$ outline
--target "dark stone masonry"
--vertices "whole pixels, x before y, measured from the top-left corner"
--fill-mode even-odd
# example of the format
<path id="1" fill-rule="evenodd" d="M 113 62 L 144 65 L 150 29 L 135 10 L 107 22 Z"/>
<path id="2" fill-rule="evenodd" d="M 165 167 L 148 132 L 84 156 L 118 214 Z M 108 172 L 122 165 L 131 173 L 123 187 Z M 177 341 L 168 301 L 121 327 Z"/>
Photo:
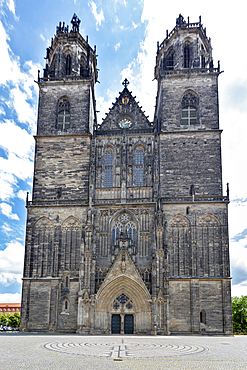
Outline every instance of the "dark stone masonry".
<path id="1" fill-rule="evenodd" d="M 83 334 L 201 334 L 232 334 L 231 297 L 231 284 L 229 262 L 228 217 L 229 194 L 222 195 L 221 136 L 218 106 L 218 77 L 221 73 L 219 64 L 214 68 L 211 43 L 201 22 L 189 23 L 181 15 L 177 18 L 175 27 L 157 47 L 155 74 L 157 82 L 157 95 L 153 122 L 149 121 L 129 89 L 129 82 L 125 79 L 122 90 L 100 126 L 97 122 L 94 85 L 97 81 L 96 46 L 93 50 L 79 32 L 80 21 L 75 14 L 72 19 L 72 30 L 60 23 L 46 55 L 46 65 L 42 78 L 39 73 L 39 102 L 32 201 L 27 199 L 27 221 L 22 303 L 21 331 L 46 331 L 75 332 Z"/>

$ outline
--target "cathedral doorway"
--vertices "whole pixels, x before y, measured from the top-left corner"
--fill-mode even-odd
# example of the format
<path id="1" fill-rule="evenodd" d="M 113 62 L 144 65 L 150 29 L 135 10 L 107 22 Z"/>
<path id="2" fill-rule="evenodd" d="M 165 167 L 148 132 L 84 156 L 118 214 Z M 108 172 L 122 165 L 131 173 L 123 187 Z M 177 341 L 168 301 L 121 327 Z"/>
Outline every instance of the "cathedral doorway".
<path id="1" fill-rule="evenodd" d="M 124 334 L 133 334 L 134 330 L 134 319 L 133 314 L 126 314 L 124 317 Z"/>
<path id="2" fill-rule="evenodd" d="M 112 315 L 111 326 L 111 333 L 114 334 L 120 334 L 121 332 L 121 318 L 120 314 L 114 314 Z"/>

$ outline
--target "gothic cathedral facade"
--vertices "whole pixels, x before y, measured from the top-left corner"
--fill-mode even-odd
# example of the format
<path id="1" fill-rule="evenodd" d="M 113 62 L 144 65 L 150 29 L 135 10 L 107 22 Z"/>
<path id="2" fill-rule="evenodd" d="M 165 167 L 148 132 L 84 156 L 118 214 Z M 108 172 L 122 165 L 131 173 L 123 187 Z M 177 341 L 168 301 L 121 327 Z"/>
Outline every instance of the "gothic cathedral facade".
<path id="1" fill-rule="evenodd" d="M 47 331 L 76 332 L 82 334 L 160 334 L 191 333 L 232 334 L 231 299 L 231 286 L 229 262 L 228 217 L 229 191 L 224 197 L 222 191 L 221 132 L 219 128 L 218 89 L 219 64 L 214 68 L 211 41 L 201 23 L 191 23 L 179 15 L 174 28 L 157 47 L 155 74 L 157 82 L 157 95 L 153 122 L 149 121 L 129 89 L 127 78 L 123 83 L 123 87 L 102 123 L 98 125 L 96 115 L 95 86 L 97 79 L 96 47 L 92 48 L 79 32 L 80 21 L 75 14 L 72 19 L 72 29 L 60 23 L 46 56 L 46 65 L 43 76 L 38 76 L 39 100 L 32 201 L 27 198 L 27 220 L 22 302 L 21 331 Z"/>

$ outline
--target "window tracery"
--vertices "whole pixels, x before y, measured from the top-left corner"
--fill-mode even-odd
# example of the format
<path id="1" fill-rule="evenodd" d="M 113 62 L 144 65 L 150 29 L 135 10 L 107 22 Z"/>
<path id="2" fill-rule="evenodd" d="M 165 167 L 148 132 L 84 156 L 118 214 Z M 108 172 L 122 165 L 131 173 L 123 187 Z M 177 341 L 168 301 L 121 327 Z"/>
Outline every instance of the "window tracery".
<path id="1" fill-rule="evenodd" d="M 121 295 L 116 298 L 113 302 L 113 308 L 116 310 L 118 310 L 121 306 L 126 308 L 129 309 L 133 308 L 133 304 L 132 300 L 130 300 L 123 292 Z"/>
<path id="2" fill-rule="evenodd" d="M 124 236 L 129 239 L 129 240 L 134 247 L 136 244 L 136 240 L 137 234 L 136 225 L 133 221 L 131 217 L 131 216 L 126 213 L 123 213 L 116 219 L 112 226 L 112 246 L 116 245 L 118 243 L 121 236 Z"/>
<path id="3" fill-rule="evenodd" d="M 174 68 L 174 52 L 173 48 L 170 48 L 167 52 L 165 59 L 164 57 L 163 65 L 163 69 L 166 70 L 173 70 Z"/>
<path id="4" fill-rule="evenodd" d="M 68 100 L 66 98 L 59 102 L 58 109 L 58 119 L 57 128 L 61 130 L 65 130 L 69 128 L 70 126 L 70 104 Z"/>
<path id="5" fill-rule="evenodd" d="M 144 152 L 142 148 L 138 148 L 135 153 L 135 186 L 143 186 L 144 165 Z"/>
<path id="6" fill-rule="evenodd" d="M 189 220 L 185 217 L 179 214 L 171 218 L 168 224 L 168 249 L 170 265 L 170 272 L 171 276 L 190 275 L 191 271 L 191 252 L 190 229 L 190 224 Z"/>
<path id="7" fill-rule="evenodd" d="M 107 187 L 112 187 L 113 185 L 113 153 L 112 149 L 107 149 L 105 152 L 105 171 L 104 186 Z"/>
<path id="8" fill-rule="evenodd" d="M 71 75 L 71 56 L 69 53 L 66 57 L 66 75 Z"/>
<path id="9" fill-rule="evenodd" d="M 197 114 L 198 100 L 196 96 L 191 92 L 189 92 L 185 94 L 182 100 L 182 115 L 181 124 L 184 125 L 195 125 L 198 123 Z"/>
<path id="10" fill-rule="evenodd" d="M 190 67 L 191 51 L 190 45 L 189 43 L 185 43 L 184 48 L 184 68 L 188 68 Z"/>

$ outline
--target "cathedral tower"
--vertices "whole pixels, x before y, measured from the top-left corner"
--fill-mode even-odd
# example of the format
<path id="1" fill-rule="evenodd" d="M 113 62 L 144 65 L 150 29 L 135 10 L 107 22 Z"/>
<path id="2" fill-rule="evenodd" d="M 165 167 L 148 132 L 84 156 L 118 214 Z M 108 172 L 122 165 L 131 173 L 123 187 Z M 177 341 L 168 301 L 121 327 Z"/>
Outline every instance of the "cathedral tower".
<path id="1" fill-rule="evenodd" d="M 222 195 L 221 151 L 218 105 L 218 78 L 221 66 L 213 66 L 211 41 L 201 23 L 191 23 L 179 15 L 174 28 L 157 49 L 155 75 L 158 85 L 154 121 L 150 122 L 129 89 L 129 81 L 125 78 L 122 90 L 101 124 L 97 124 L 94 91 L 94 85 L 97 80 L 96 53 L 79 33 L 80 21 L 75 14 L 72 19 L 72 30 L 60 23 L 51 47 L 47 49 L 46 64 L 43 76 L 38 78 L 40 92 L 35 157 L 33 192 L 32 201 L 27 200 L 27 225 L 23 284 L 21 330 L 50 330 L 88 334 L 159 334 L 192 333 L 232 334 L 228 231 L 228 213 L 229 193 Z"/>
<path id="2" fill-rule="evenodd" d="M 185 331 L 199 332 L 213 327 L 226 333 L 230 333 L 232 329 L 228 233 L 228 209 L 229 195 L 222 196 L 221 142 L 221 130 L 219 129 L 218 78 L 221 72 L 219 62 L 215 68 L 212 53 L 211 39 L 207 37 L 200 18 L 198 23 L 191 23 L 180 14 L 176 21 L 176 26 L 169 34 L 167 30 L 166 39 L 158 46 L 156 61 L 155 74 L 158 84 L 155 113 L 155 122 L 159 138 L 160 162 L 160 172 L 159 195 L 162 200 L 163 208 L 167 222 L 165 232 L 167 241 L 169 288 L 169 331 L 180 331 L 182 319 Z"/>
<path id="3" fill-rule="evenodd" d="M 89 199 L 89 177 L 92 135 L 96 121 L 94 86 L 97 80 L 96 53 L 96 48 L 92 49 L 89 44 L 79 33 L 80 21 L 75 14 L 71 20 L 72 29 L 60 23 L 56 30 L 56 34 L 46 54 L 46 65 L 42 76 L 38 75 L 39 97 L 37 132 L 35 139 L 35 158 L 32 201 L 27 200 L 27 219 L 26 248 L 23 285 L 22 305 L 23 311 L 21 326 L 26 329 L 54 330 L 58 328 L 75 331 L 77 327 L 77 308 L 70 316 L 60 315 L 57 323 L 57 309 L 61 302 L 61 312 L 66 312 L 66 307 L 77 306 L 78 277 L 80 262 L 82 231 L 81 223 L 85 221 Z M 58 286 L 62 289 L 58 293 Z"/>

